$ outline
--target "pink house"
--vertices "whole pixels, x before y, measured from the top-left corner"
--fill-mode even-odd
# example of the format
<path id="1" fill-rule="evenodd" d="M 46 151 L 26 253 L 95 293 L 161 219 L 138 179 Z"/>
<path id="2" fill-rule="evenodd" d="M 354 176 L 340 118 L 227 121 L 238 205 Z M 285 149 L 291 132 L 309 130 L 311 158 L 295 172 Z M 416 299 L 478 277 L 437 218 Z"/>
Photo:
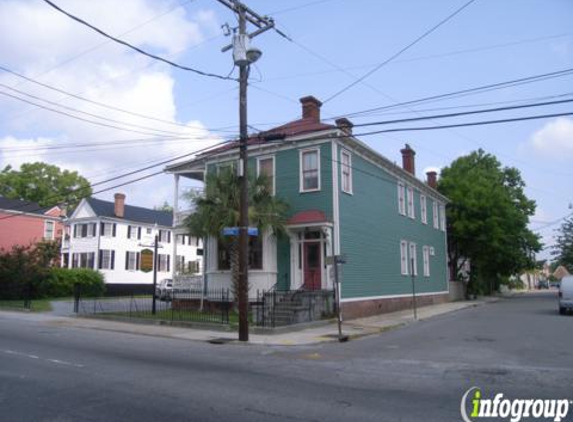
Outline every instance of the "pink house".
<path id="1" fill-rule="evenodd" d="M 24 246 L 32 244 L 44 239 L 52 240 L 61 239 L 63 234 L 62 210 L 59 206 L 51 207 L 41 207 L 36 203 L 0 197 L 0 249 L 9 250 L 15 245 L 20 245 Z"/>

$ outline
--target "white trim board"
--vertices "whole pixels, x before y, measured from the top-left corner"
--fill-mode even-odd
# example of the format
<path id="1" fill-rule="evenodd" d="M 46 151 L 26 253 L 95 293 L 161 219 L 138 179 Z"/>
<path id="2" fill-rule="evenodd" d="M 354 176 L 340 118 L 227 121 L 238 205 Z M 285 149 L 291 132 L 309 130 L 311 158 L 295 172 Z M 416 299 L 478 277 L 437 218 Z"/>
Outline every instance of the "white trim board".
<path id="1" fill-rule="evenodd" d="M 386 299 L 398 298 L 407 297 L 412 297 L 411 293 L 407 294 L 394 295 L 376 296 L 372 296 L 356 298 L 351 298 L 341 299 L 341 302 L 344 303 L 356 302 L 369 300 Z M 449 290 L 445 291 L 434 292 L 424 293 L 417 293 L 415 297 L 424 296 L 431 296 L 445 294 L 449 294 Z"/>

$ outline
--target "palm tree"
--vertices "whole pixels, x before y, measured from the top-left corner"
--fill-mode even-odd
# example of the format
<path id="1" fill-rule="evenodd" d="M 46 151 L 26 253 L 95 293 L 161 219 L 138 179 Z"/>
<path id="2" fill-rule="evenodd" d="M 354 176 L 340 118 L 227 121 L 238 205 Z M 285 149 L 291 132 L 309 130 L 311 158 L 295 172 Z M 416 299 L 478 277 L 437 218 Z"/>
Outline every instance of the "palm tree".
<path id="1" fill-rule="evenodd" d="M 217 239 L 220 245 L 224 245 L 229 252 L 232 281 L 232 288 L 235 300 L 238 296 L 239 274 L 238 268 L 239 264 L 238 238 L 234 236 L 223 237 L 222 232 L 225 227 L 239 227 L 239 210 L 240 184 L 239 179 L 231 168 L 221 168 L 218 173 L 207 173 L 204 194 L 190 193 L 188 198 L 194 206 L 194 212 L 185 219 L 184 224 L 192 236 L 204 238 L 212 237 Z M 279 236 L 285 234 L 286 214 L 288 206 L 284 201 L 273 195 L 269 188 L 269 178 L 263 174 L 257 177 L 249 173 L 248 181 L 249 203 L 248 213 L 250 226 L 256 226 L 261 237 L 266 230 L 271 230 L 273 234 Z"/>

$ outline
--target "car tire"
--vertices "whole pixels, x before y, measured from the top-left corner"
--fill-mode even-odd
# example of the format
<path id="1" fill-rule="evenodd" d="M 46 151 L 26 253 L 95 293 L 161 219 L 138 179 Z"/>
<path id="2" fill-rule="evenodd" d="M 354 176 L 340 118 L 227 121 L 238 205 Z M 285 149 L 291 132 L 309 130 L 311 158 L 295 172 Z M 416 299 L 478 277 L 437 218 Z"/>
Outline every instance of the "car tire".
<path id="1" fill-rule="evenodd" d="M 566 313 L 566 308 L 562 307 L 560 307 L 559 310 L 560 315 L 565 315 Z"/>

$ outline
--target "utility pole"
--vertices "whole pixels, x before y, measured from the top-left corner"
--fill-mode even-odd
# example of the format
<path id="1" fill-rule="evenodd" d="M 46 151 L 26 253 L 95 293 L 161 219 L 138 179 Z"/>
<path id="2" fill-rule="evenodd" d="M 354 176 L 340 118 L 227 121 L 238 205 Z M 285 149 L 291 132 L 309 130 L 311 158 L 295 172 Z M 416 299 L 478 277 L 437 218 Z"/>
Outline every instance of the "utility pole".
<path id="1" fill-rule="evenodd" d="M 152 314 L 155 315 L 156 313 L 156 298 L 157 278 L 157 274 L 158 268 L 157 268 L 159 260 L 158 259 L 158 236 L 159 235 L 155 234 L 154 241 L 153 265 L 153 285 L 152 308 Z"/>
<path id="2" fill-rule="evenodd" d="M 247 93 L 249 66 L 261 57 L 261 50 L 249 47 L 250 39 L 274 27 L 274 23 L 272 19 L 258 15 L 238 0 L 217 0 L 222 4 L 238 14 L 238 33 L 234 33 L 232 45 L 222 48 L 223 52 L 233 48 L 233 61 L 239 68 L 239 97 L 240 157 L 238 169 L 238 175 L 240 179 L 239 239 L 239 278 L 238 295 L 239 321 L 239 341 L 249 341 L 248 312 L 248 191 L 248 137 L 247 114 Z M 258 28 L 253 34 L 247 34 L 247 20 Z"/>
<path id="3" fill-rule="evenodd" d="M 239 65 L 240 70 L 239 81 L 239 109 L 240 131 L 240 200 L 239 223 L 239 323 L 239 341 L 249 341 L 248 313 L 248 227 L 249 223 L 248 218 L 248 158 L 247 143 L 248 139 L 247 116 L 247 107 L 248 63 L 240 62 Z M 245 39 L 246 35 L 246 22 L 245 11 L 241 2 L 235 1 L 235 5 L 238 10 L 239 18 L 239 39 Z"/>

